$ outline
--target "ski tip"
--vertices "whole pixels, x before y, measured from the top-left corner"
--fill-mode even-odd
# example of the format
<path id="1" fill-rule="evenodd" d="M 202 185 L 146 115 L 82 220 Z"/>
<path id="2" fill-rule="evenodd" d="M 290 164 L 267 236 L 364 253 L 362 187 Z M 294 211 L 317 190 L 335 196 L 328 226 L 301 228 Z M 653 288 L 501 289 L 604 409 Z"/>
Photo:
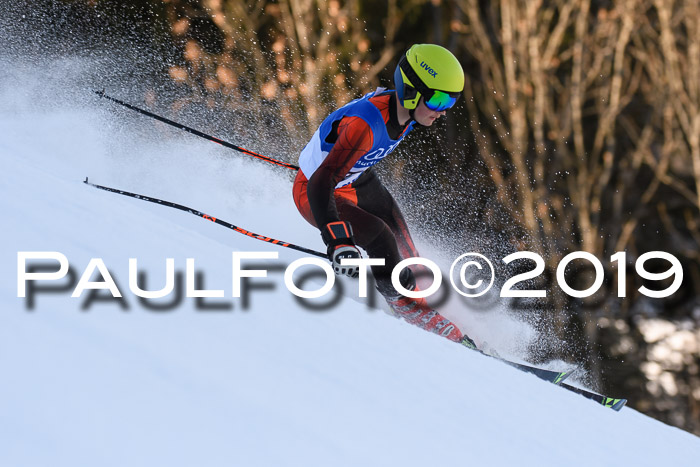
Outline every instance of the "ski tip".
<path id="1" fill-rule="evenodd" d="M 627 401 L 626 399 L 620 399 L 605 397 L 602 402 L 602 404 L 606 407 L 611 408 L 616 411 L 619 411 L 626 405 Z"/>
<path id="2" fill-rule="evenodd" d="M 626 405 L 627 401 L 626 399 L 617 399 L 617 401 L 611 408 L 616 411 L 619 411 Z"/>

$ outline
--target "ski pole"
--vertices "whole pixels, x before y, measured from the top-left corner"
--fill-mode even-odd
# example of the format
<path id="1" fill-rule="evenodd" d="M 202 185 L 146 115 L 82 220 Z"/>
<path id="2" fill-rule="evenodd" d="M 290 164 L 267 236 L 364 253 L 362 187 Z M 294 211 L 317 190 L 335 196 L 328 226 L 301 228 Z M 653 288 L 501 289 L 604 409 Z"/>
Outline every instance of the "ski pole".
<path id="1" fill-rule="evenodd" d="M 118 189 L 100 185 L 89 182 L 87 176 L 83 183 L 102 190 L 158 204 L 187 212 L 228 228 L 237 232 L 258 240 L 288 248 L 313 255 L 323 258 L 328 259 L 327 254 L 290 243 L 257 234 L 210 215 L 204 213 L 180 204 L 143 195 L 129 192 Z"/>
<path id="2" fill-rule="evenodd" d="M 148 111 L 132 105 L 120 100 L 107 95 L 102 91 L 95 91 L 100 97 L 104 98 L 137 112 L 155 119 L 172 126 L 208 140 L 253 157 L 263 160 L 272 164 L 294 170 L 299 170 L 298 166 L 280 161 L 254 152 L 225 141 L 206 134 L 202 132 L 182 124 L 173 121 Z"/>

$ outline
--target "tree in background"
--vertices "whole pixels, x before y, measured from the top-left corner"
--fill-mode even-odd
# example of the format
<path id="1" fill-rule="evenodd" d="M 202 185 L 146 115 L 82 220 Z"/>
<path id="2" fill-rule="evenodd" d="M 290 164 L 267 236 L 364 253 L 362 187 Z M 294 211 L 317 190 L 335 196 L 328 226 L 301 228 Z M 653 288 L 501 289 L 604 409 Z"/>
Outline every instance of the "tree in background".
<path id="1" fill-rule="evenodd" d="M 192 1 L 170 0 L 166 5 L 174 39 L 182 49 L 183 63 L 170 67 L 170 75 L 177 81 L 187 84 L 199 98 L 213 98 L 223 95 L 229 106 L 245 105 L 247 109 L 266 108 L 265 104 L 273 103 L 283 120 L 288 133 L 300 141 L 306 140 L 330 111 L 378 85 L 378 75 L 397 55 L 396 36 L 402 21 L 422 2 L 404 2 L 401 9 L 394 0 L 380 6 L 373 2 L 328 0 L 291 0 L 247 2 L 215 0 Z M 367 22 L 359 18 L 367 15 L 370 8 L 373 16 L 382 9 L 382 34 L 367 29 Z"/>

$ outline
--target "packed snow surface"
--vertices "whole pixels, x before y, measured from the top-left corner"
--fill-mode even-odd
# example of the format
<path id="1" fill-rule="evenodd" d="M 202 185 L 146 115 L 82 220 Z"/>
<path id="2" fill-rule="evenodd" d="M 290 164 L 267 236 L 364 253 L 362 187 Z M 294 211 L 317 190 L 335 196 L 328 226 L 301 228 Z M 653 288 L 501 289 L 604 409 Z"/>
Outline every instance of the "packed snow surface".
<path id="1" fill-rule="evenodd" d="M 37 94 L 45 95 L 44 85 L 19 72 L 3 74 L 0 91 L 0 211 L 3 219 L 0 282 L 0 466 L 206 466 L 515 465 L 620 466 L 698 465 L 700 439 L 627 408 L 618 413 L 473 352 L 344 297 L 330 312 L 310 311 L 299 304 L 284 286 L 283 272 L 275 270 L 249 283 L 270 287 L 251 291 L 247 310 L 240 299 L 232 298 L 232 252 L 278 252 L 279 260 L 258 260 L 284 266 L 305 255 L 258 241 L 183 212 L 90 188 L 83 180 L 164 199 L 201 210 L 257 233 L 323 250 L 318 233 L 298 215 L 291 199 L 291 174 L 135 114 L 119 111 L 87 89 L 65 89 L 54 83 L 53 93 L 83 93 L 79 104 L 37 105 Z M 200 289 L 223 290 L 224 298 L 205 298 L 206 309 L 191 297 L 161 311 L 146 308 L 129 289 L 129 258 L 136 258 L 151 291 L 165 286 L 165 259 L 174 258 L 175 270 L 184 274 L 188 257 L 201 274 Z M 59 290 L 35 294 L 33 302 L 18 296 L 18 252 L 59 252 L 65 256 L 76 279 L 54 281 Z M 101 258 L 122 294 L 123 300 L 88 300 L 90 289 L 76 299 L 70 296 L 92 258 Z M 494 329 L 487 318 L 471 327 L 493 335 L 491 342 L 518 341 L 517 327 Z M 110 297 L 104 289 L 95 296 Z"/>

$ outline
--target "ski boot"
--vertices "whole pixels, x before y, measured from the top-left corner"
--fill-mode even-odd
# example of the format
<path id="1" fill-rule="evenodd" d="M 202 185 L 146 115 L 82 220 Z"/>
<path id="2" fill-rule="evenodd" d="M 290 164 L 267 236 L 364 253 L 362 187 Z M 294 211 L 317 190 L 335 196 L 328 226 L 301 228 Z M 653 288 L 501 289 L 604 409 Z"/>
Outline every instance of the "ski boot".
<path id="1" fill-rule="evenodd" d="M 383 295 L 391 310 L 391 314 L 396 317 L 405 319 L 409 323 L 415 325 L 423 329 L 440 335 L 471 349 L 479 351 L 476 344 L 453 323 L 430 307 L 424 298 L 411 298 L 401 295 L 393 286 L 387 277 L 382 280 L 377 278 L 377 289 Z M 406 267 L 401 273 L 399 280 L 402 286 L 406 289 L 412 291 L 418 290 L 412 271 Z"/>
<path id="2" fill-rule="evenodd" d="M 440 335 L 471 349 L 477 349 L 474 341 L 465 334 L 462 333 L 456 325 L 433 309 L 431 309 L 424 298 L 419 298 L 415 299 L 403 296 L 399 296 L 391 299 L 387 298 L 387 302 L 394 313 L 409 323 L 417 326 L 427 331 Z"/>

